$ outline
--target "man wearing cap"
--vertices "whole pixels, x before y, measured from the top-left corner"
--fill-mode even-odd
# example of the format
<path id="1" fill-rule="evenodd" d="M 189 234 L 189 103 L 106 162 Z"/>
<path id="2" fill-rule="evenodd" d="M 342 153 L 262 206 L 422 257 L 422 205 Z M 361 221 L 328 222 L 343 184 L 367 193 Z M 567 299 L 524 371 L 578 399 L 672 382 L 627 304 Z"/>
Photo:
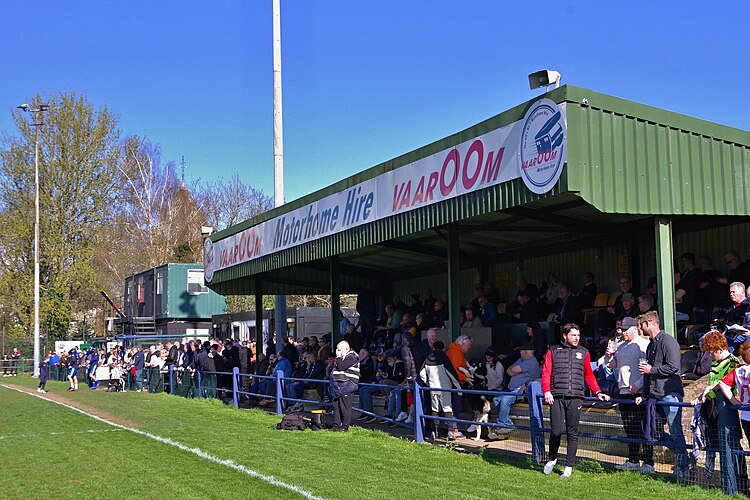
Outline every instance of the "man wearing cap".
<path id="1" fill-rule="evenodd" d="M 642 423 L 644 415 L 644 407 L 635 405 L 635 398 L 640 395 L 643 384 L 643 376 L 639 371 L 639 361 L 646 358 L 646 353 L 649 341 L 640 335 L 637 319 L 627 317 L 621 321 L 620 329 L 624 340 L 613 350 L 610 345 L 606 351 L 605 358 L 608 367 L 617 370 L 618 398 L 633 401 L 633 403 L 620 403 L 619 407 L 625 432 L 628 438 L 640 440 L 643 438 Z M 635 442 L 628 444 L 628 459 L 621 465 L 615 466 L 619 470 L 631 470 L 649 474 L 654 472 L 652 452 L 646 448 L 652 446 Z M 643 459 L 643 467 L 639 464 Z M 643 445 L 643 453 L 640 452 Z"/>
<path id="2" fill-rule="evenodd" d="M 635 305 L 635 296 L 630 292 L 622 294 L 622 298 L 621 303 L 622 310 L 616 320 L 622 320 L 629 317 L 634 318 L 638 316 L 639 312 Z"/>
<path id="3" fill-rule="evenodd" d="M 550 347 L 545 358 L 542 376 L 542 388 L 545 402 L 551 406 L 550 417 L 552 429 L 549 440 L 549 459 L 544 468 L 544 474 L 550 474 L 557 463 L 557 456 L 562 435 L 567 432 L 567 453 L 566 466 L 561 477 L 566 478 L 571 476 L 576 457 L 578 444 L 578 426 L 580 419 L 580 413 L 586 384 L 602 402 L 609 400 L 609 396 L 600 390 L 591 367 L 589 351 L 580 344 L 580 327 L 573 323 L 567 323 L 561 327 L 562 343 Z"/>
<path id="4" fill-rule="evenodd" d="M 520 393 L 524 392 L 528 383 L 541 377 L 541 371 L 540 366 L 534 355 L 534 345 L 527 343 L 520 347 L 520 358 L 505 371 L 511 377 L 506 390 L 513 392 Z M 515 402 L 518 396 L 506 395 L 495 396 L 493 401 L 497 409 L 498 415 L 497 420 L 497 424 L 503 426 L 496 431 L 491 431 L 488 437 L 491 439 L 496 439 L 498 434 L 509 434 L 513 423 L 510 418 L 510 411 L 511 407 Z"/>

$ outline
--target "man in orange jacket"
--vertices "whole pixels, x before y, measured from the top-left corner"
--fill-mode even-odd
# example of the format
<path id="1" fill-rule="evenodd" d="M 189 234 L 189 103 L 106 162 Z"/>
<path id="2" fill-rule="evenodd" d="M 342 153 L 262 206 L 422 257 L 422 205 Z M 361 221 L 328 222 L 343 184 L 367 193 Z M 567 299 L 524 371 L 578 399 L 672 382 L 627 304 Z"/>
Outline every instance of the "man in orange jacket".
<path id="1" fill-rule="evenodd" d="M 471 337 L 467 335 L 460 335 L 449 347 L 446 353 L 458 376 L 458 380 L 461 388 L 467 389 L 473 386 L 472 375 L 465 356 L 467 352 L 471 349 L 473 341 Z M 460 419 L 459 415 L 462 410 L 462 395 L 454 392 L 452 395 L 452 404 L 454 415 Z M 457 425 L 454 425 L 453 438 L 463 437 L 463 434 L 458 430 Z"/>

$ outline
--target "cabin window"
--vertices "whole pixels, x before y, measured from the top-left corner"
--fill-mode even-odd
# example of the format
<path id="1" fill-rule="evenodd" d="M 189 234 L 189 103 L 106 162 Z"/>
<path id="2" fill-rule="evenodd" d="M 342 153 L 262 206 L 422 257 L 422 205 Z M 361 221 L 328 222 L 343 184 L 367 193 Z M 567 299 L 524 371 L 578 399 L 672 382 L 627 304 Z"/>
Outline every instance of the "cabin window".
<path id="1" fill-rule="evenodd" d="M 189 294 L 193 295 L 204 294 L 208 293 L 208 289 L 205 285 L 204 280 L 204 273 L 203 269 L 189 269 L 187 272 L 187 289 Z"/>

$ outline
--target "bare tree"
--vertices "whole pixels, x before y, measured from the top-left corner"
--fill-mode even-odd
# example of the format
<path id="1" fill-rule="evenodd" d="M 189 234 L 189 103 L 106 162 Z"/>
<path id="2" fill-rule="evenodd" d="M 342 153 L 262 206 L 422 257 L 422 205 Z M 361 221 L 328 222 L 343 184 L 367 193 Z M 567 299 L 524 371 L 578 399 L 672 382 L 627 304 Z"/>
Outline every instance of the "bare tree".
<path id="1" fill-rule="evenodd" d="M 182 185 L 176 175 L 173 162 L 162 163 L 160 147 L 150 142 L 147 138 L 129 137 L 124 144 L 122 157 L 117 167 L 122 186 L 122 192 L 117 204 L 117 213 L 104 237 L 115 245 L 103 245 L 99 257 L 99 264 L 111 275 L 110 286 L 118 291 L 126 277 L 138 272 L 170 262 L 195 262 L 202 259 L 200 228 L 206 221 L 200 206 L 196 203 L 188 187 Z"/>
<path id="2" fill-rule="evenodd" d="M 225 229 L 251 218 L 271 209 L 274 205 L 271 197 L 266 195 L 262 190 L 251 187 L 242 181 L 236 173 L 227 181 L 220 177 L 214 182 L 199 183 L 193 192 L 196 200 L 206 214 L 207 224 L 218 230 Z"/>

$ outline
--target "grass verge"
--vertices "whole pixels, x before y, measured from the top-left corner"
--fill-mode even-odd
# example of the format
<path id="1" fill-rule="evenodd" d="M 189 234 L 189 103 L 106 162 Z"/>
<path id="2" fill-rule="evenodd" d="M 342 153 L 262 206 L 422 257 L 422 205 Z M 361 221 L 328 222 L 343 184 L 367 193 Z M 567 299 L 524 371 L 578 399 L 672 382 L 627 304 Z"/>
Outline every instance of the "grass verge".
<path id="1" fill-rule="evenodd" d="M 51 392 L 131 422 L 141 430 L 165 437 L 296 485 L 321 497 L 342 499 L 501 498 L 601 498 L 603 492 L 622 498 L 727 498 L 719 491 L 677 485 L 660 478 L 651 478 L 632 473 L 612 473 L 598 474 L 576 471 L 571 479 L 563 480 L 556 475 L 544 476 L 538 467 L 487 453 L 467 455 L 391 437 L 381 432 L 357 428 L 348 433 L 278 431 L 273 428 L 279 418 L 260 411 L 240 411 L 216 401 L 195 400 L 143 393 L 107 393 L 85 389 L 69 394 L 64 383 L 48 383 Z M 90 471 L 78 463 L 75 469 L 87 479 L 105 480 L 117 466 L 118 460 L 127 461 L 121 468 L 135 470 L 134 477 L 144 479 L 123 495 L 121 485 L 115 497 L 143 496 L 143 491 L 174 491 L 174 485 L 186 484 L 175 493 L 192 492 L 195 484 L 204 481 L 213 486 L 194 494 L 211 498 L 213 490 L 225 496 L 233 493 L 254 498 L 282 497 L 289 492 L 262 483 L 257 485 L 247 477 L 229 469 L 219 472 L 218 466 L 162 445 L 138 443 L 142 439 L 129 432 L 97 433 L 73 441 L 66 447 L 56 439 L 53 445 L 34 446 L 40 438 L 0 441 L 0 459 L 5 463 L 18 462 L 19 466 L 0 471 L 0 484 L 9 485 L 25 474 L 38 476 L 25 482 L 26 488 L 37 483 L 37 491 L 49 492 L 70 479 L 63 471 L 48 479 L 47 474 L 30 474 L 36 467 L 69 469 L 69 462 L 54 457 L 55 451 L 90 458 L 85 464 L 104 463 L 105 467 Z M 41 435 L 54 429 L 59 417 L 50 420 L 47 415 L 61 413 L 76 415 L 65 428 L 98 429 L 103 425 L 93 420 L 48 402 L 0 388 L 0 421 L 14 420 L 13 433 Z M 12 379 L 13 384 L 35 387 L 34 379 Z M 115 489 L 133 475 L 111 481 Z M 150 478 L 159 478 L 165 489 L 154 486 Z M 237 476 L 238 487 L 225 488 Z M 99 436 L 106 437 L 106 446 L 102 446 Z"/>

